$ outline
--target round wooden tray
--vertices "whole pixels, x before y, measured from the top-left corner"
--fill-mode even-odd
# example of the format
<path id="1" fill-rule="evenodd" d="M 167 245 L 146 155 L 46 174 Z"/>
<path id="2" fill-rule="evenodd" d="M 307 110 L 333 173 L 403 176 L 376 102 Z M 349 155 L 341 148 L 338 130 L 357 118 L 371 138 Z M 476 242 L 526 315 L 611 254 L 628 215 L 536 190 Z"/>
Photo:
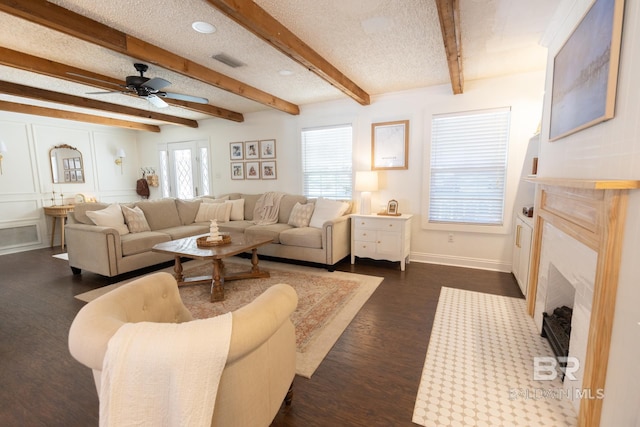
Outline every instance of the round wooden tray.
<path id="1" fill-rule="evenodd" d="M 198 247 L 213 247 L 227 244 L 231 243 L 231 238 L 230 234 L 220 233 L 222 240 L 218 241 L 210 242 L 207 241 L 208 236 L 204 236 L 197 238 L 196 242 Z"/>

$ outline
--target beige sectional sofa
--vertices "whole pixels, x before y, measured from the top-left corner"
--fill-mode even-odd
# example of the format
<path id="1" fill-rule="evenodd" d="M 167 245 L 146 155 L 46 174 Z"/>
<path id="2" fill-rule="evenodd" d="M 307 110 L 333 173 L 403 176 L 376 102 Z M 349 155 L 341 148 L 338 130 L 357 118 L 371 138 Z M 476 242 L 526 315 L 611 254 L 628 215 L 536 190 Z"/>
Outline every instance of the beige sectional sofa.
<path id="1" fill-rule="evenodd" d="M 172 260 L 172 256 L 151 251 L 155 244 L 186 237 L 208 233 L 210 221 L 196 221 L 202 218 L 201 203 L 223 203 L 234 206 L 228 221 L 217 221 L 220 231 L 260 235 L 272 238 L 273 242 L 258 249 L 260 255 L 324 264 L 330 270 L 339 261 L 350 254 L 350 219 L 348 215 L 350 204 L 346 201 L 347 210 L 332 218 L 327 218 L 320 207 L 328 203 L 337 203 L 326 199 L 308 200 L 305 196 L 284 194 L 279 201 L 277 224 L 258 225 L 254 219 L 254 210 L 262 195 L 232 193 L 217 199 L 207 198 L 184 200 L 169 198 L 142 201 L 122 205 L 124 210 L 133 208 L 142 213 L 149 227 L 144 231 L 129 232 L 137 225 L 131 222 L 124 226 L 96 225 L 95 212 L 101 212 L 111 205 L 103 203 L 78 203 L 69 217 L 66 229 L 66 240 L 70 266 L 75 275 L 85 270 L 110 277 Z M 306 226 L 291 215 L 293 211 L 310 210 L 308 204 L 314 205 L 310 226 Z"/>

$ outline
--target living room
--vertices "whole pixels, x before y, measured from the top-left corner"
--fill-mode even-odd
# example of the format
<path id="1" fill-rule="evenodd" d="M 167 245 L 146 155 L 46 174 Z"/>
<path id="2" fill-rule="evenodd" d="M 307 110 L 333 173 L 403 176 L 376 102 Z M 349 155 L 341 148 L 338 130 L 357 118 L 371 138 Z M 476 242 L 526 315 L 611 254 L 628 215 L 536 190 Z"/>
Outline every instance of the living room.
<path id="1" fill-rule="evenodd" d="M 1 138 L 9 148 L 2 158 L 3 173 L 0 177 L 0 203 L 4 204 L 1 228 L 30 227 L 37 229 L 35 243 L 0 247 L 0 252 L 15 260 L 25 251 L 48 251 L 51 225 L 41 208 L 51 204 L 52 192 L 57 192 L 55 203 L 72 202 L 76 193 L 91 194 L 106 202 L 125 202 L 138 200 L 134 184 L 141 175 L 141 168 L 158 168 L 158 150 L 166 148 L 167 144 L 204 141 L 211 149 L 211 193 L 218 194 L 230 192 L 255 193 L 277 190 L 299 195 L 302 178 L 299 141 L 301 129 L 349 123 L 353 126 L 353 171 L 369 170 L 371 157 L 371 123 L 409 119 L 409 162 L 407 170 L 379 172 L 379 190 L 373 194 L 372 205 L 378 211 L 391 199 L 397 200 L 400 212 L 413 214 L 409 276 L 412 270 L 424 272 L 422 263 L 448 265 L 509 273 L 511 269 L 514 214 L 521 173 L 531 166 L 524 162 L 529 143 L 541 122 L 538 177 L 554 178 L 597 179 L 638 179 L 640 155 L 636 142 L 638 101 L 634 95 L 633 76 L 637 75 L 640 48 L 630 42 L 640 23 L 640 8 L 629 1 L 626 5 L 615 114 L 613 119 L 552 142 L 548 142 L 553 65 L 553 58 L 589 6 L 586 2 L 563 2 L 566 20 L 556 26 L 556 35 L 548 45 L 549 59 L 545 69 L 489 79 L 466 81 L 463 95 L 452 95 L 448 84 L 372 96 L 371 105 L 364 107 L 350 100 L 334 100 L 302 105 L 299 115 L 294 116 L 271 110 L 246 113 L 242 124 L 216 119 L 200 121 L 198 129 L 164 125 L 160 133 L 133 131 L 9 112 L 0 112 Z M 505 204 L 505 226 L 497 233 L 478 233 L 463 227 L 429 227 L 421 218 L 425 211 L 431 121 L 434 114 L 511 106 L 511 126 Z M 640 415 L 637 408 L 640 370 L 636 362 L 640 353 L 636 304 L 640 295 L 634 279 L 640 274 L 634 261 L 638 252 L 640 220 L 630 213 L 627 217 L 621 259 L 601 425 L 634 425 Z M 277 145 L 277 180 L 233 180 L 230 174 L 229 144 L 234 141 L 274 139 Z M 81 184 L 51 184 L 48 149 L 62 143 L 75 147 L 83 154 L 85 182 Z M 640 207 L 640 196 L 631 190 L 627 209 L 631 212 Z M 120 147 L 126 154 L 121 166 L 113 163 Z M 152 187 L 151 198 L 160 197 L 160 189 Z M 402 286 L 404 277 L 396 276 L 394 284 Z M 482 284 L 474 289 L 482 292 Z"/>

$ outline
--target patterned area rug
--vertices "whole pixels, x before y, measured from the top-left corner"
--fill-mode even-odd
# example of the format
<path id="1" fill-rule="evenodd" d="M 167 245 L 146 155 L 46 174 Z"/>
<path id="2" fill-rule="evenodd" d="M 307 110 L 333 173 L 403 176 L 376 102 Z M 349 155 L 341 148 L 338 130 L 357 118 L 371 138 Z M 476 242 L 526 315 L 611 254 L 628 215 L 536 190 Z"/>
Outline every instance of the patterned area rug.
<path id="1" fill-rule="evenodd" d="M 226 313 L 241 307 L 252 301 L 269 287 L 278 283 L 290 284 L 298 292 L 298 307 L 291 317 L 296 329 L 296 340 L 297 350 L 296 373 L 309 379 L 331 348 L 360 309 L 383 280 L 379 277 L 340 272 L 329 272 L 324 269 L 306 267 L 266 261 L 260 261 L 260 268 L 270 272 L 271 278 L 229 281 L 225 285 L 225 301 L 210 303 L 210 284 L 180 286 L 180 295 L 185 305 L 195 318 L 207 318 Z M 211 265 L 207 261 L 190 261 L 183 264 L 185 277 L 191 277 L 211 274 Z M 90 301 L 132 279 L 75 296 L 80 300 Z M 250 260 L 234 257 L 224 263 L 229 272 L 245 270 L 250 268 Z M 172 267 L 161 271 L 172 272 Z"/>
<path id="2" fill-rule="evenodd" d="M 577 426 L 576 414 L 559 377 L 553 380 L 537 381 L 533 379 L 533 358 L 554 356 L 546 338 L 540 337 L 532 320 L 526 313 L 525 300 L 443 287 L 439 299 L 413 415 L 413 422 L 426 427 L 459 426 L 511 427 L 516 426 Z"/>

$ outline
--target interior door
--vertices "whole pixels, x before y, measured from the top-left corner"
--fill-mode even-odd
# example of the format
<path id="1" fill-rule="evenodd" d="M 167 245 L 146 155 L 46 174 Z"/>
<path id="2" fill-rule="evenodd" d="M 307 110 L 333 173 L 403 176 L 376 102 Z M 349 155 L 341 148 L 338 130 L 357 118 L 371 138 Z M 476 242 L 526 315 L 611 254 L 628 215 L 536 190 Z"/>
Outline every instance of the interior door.
<path id="1" fill-rule="evenodd" d="M 187 141 L 187 142 L 167 143 L 168 165 L 168 172 L 169 196 L 184 199 L 190 199 L 204 194 L 208 194 L 208 181 L 209 177 L 208 168 L 208 145 L 206 141 Z"/>

